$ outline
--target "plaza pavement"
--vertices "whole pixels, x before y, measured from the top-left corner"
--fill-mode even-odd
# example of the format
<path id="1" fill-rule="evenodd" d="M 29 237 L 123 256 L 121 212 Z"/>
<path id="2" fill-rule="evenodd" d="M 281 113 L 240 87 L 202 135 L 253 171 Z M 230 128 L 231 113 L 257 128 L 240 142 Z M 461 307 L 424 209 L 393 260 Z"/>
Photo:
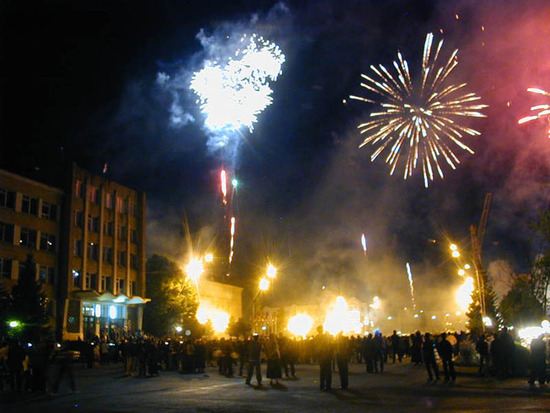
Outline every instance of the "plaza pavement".
<path id="1" fill-rule="evenodd" d="M 219 375 L 216 369 L 210 367 L 204 375 L 185 375 L 174 372 L 161 372 L 159 377 L 145 378 L 123 377 L 121 365 L 110 365 L 86 369 L 77 364 L 75 371 L 79 393 L 70 394 L 67 379 L 63 383 L 57 397 L 49 397 L 45 395 L 25 394 L 15 398 L 3 392 L 0 399 L 1 413 L 22 412 L 81 412 L 148 412 L 152 413 L 175 412 L 353 412 L 521 412 L 550 412 L 550 387 L 530 389 L 525 378 L 514 378 L 503 380 L 477 377 L 471 374 L 459 374 L 455 384 L 428 384 L 424 367 L 405 363 L 387 364 L 383 374 L 368 374 L 364 372 L 365 365 L 350 364 L 350 386 L 348 390 L 340 390 L 338 373 L 333 373 L 333 391 L 319 391 L 318 378 L 318 367 L 314 365 L 297 365 L 298 380 L 282 380 L 282 386 L 272 387 L 264 376 L 263 387 L 246 386 L 242 377 L 227 378 Z M 262 370 L 265 376 L 265 363 Z"/>

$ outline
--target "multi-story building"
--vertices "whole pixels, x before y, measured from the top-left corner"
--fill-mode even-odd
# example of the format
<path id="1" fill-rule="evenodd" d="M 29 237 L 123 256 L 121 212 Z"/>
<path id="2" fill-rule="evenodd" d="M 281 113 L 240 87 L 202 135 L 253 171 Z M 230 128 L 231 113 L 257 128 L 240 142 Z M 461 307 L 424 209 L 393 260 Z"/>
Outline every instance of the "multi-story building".
<path id="1" fill-rule="evenodd" d="M 61 248 L 62 207 L 64 195 L 62 190 L 20 176 L 0 169 L 0 282 L 9 291 L 17 282 L 19 273 L 27 258 L 28 254 L 32 253 L 37 266 L 36 272 L 48 298 L 48 309 L 53 320 L 55 313 L 55 304 L 56 286 L 59 280 L 59 272 L 60 264 L 59 255 Z"/>
<path id="2" fill-rule="evenodd" d="M 145 194 L 123 186 L 104 177 L 93 174 L 73 164 L 68 175 L 64 191 L 44 185 L 10 173 L 2 171 L 0 186 L 0 229 L 3 243 L 0 247 L 0 262 L 3 280 L 9 272 L 9 286 L 16 282 L 18 273 L 17 264 L 23 260 L 30 249 L 35 251 L 36 261 L 40 268 L 39 275 L 45 280 L 47 296 L 55 305 L 54 315 L 57 336 L 65 340 L 86 339 L 102 333 L 119 333 L 141 329 L 143 305 L 146 301 L 145 294 Z M 52 287 L 48 290 L 48 281 Z"/>

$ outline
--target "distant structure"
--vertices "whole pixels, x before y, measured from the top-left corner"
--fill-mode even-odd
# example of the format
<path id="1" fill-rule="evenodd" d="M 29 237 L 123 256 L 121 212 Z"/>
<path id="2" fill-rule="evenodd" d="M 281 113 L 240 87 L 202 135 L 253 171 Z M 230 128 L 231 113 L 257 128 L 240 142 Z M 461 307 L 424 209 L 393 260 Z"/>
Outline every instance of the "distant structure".
<path id="1" fill-rule="evenodd" d="M 0 281 L 9 291 L 17 282 L 20 266 L 25 260 L 28 252 L 33 251 L 37 265 L 38 276 L 50 303 L 49 309 L 57 340 L 88 339 L 96 335 L 107 334 L 112 336 L 141 329 L 144 304 L 148 301 L 145 297 L 145 222 L 146 200 L 145 193 L 131 189 L 72 164 L 62 188 L 55 188 L 0 169 Z"/>

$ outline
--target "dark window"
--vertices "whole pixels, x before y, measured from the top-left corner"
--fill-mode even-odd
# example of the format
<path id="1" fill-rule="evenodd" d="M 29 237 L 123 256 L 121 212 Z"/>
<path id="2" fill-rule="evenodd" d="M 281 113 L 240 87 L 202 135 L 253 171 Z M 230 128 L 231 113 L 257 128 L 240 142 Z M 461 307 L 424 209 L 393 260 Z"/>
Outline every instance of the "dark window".
<path id="1" fill-rule="evenodd" d="M 56 246 L 56 239 L 55 235 L 44 233 L 41 234 L 40 245 L 40 250 L 46 251 L 55 252 Z"/>
<path id="2" fill-rule="evenodd" d="M 14 233 L 14 225 L 2 222 L 0 222 L 0 241 L 5 242 L 13 243 Z"/>
<path id="3" fill-rule="evenodd" d="M 110 277 L 105 277 L 105 291 L 113 292 L 113 286 L 112 277 L 108 276 Z"/>
<path id="4" fill-rule="evenodd" d="M 105 247 L 103 250 L 103 262 L 112 264 L 113 262 L 113 249 L 109 247 Z"/>
<path id="5" fill-rule="evenodd" d="M 97 290 L 97 274 L 93 273 L 87 273 L 86 278 L 86 282 L 85 289 Z"/>
<path id="6" fill-rule="evenodd" d="M 75 211 L 75 226 L 78 227 L 83 228 L 84 220 L 84 215 L 82 211 Z"/>
<path id="7" fill-rule="evenodd" d="M 117 294 L 124 294 L 125 292 L 125 284 L 124 279 L 120 278 L 117 278 Z"/>
<path id="8" fill-rule="evenodd" d="M 90 202 L 93 203 L 98 203 L 98 192 L 97 188 L 90 186 L 88 188 L 88 197 Z"/>
<path id="9" fill-rule="evenodd" d="M 128 230 L 126 226 L 119 226 L 118 229 L 118 238 L 121 240 L 126 240 Z"/>
<path id="10" fill-rule="evenodd" d="M 43 201 L 42 206 L 42 218 L 51 220 L 55 221 L 57 217 L 57 207 L 55 204 L 51 204 Z"/>
<path id="11" fill-rule="evenodd" d="M 113 198 L 112 194 L 108 193 L 105 193 L 105 204 L 106 208 L 111 209 L 113 209 Z"/>
<path id="12" fill-rule="evenodd" d="M 76 198 L 83 198 L 83 188 L 82 181 L 76 180 L 75 183 L 75 194 L 74 194 Z"/>
<path id="13" fill-rule="evenodd" d="M 15 197 L 16 193 L 3 188 L 0 188 L 0 207 L 8 208 L 13 209 L 15 208 Z"/>
<path id="14" fill-rule="evenodd" d="M 137 255 L 133 254 L 130 255 L 130 260 L 131 268 L 136 269 L 138 269 L 138 259 Z"/>
<path id="15" fill-rule="evenodd" d="M 92 217 L 90 214 L 88 217 L 88 227 L 89 231 L 94 232 L 99 232 L 99 217 Z"/>
<path id="16" fill-rule="evenodd" d="M 136 281 L 132 281 L 131 284 L 131 289 L 130 293 L 132 296 L 137 294 L 137 283 Z"/>
<path id="17" fill-rule="evenodd" d="M 30 229 L 23 227 L 22 226 L 21 230 L 20 243 L 21 246 L 25 246 L 30 248 L 34 248 L 36 246 L 37 232 L 38 231 Z"/>
<path id="18" fill-rule="evenodd" d="M 22 203 L 22 209 L 21 207 L 22 212 L 34 215 L 38 215 L 38 202 L 39 202 L 38 198 L 32 198 L 28 196 L 24 195 L 23 194 Z"/>
<path id="19" fill-rule="evenodd" d="M 138 243 L 138 239 L 137 232 L 135 229 L 132 229 L 131 232 L 131 242 L 134 243 Z"/>
<path id="20" fill-rule="evenodd" d="M 76 287 L 81 287 L 82 285 L 82 279 L 81 272 L 76 270 L 74 270 L 72 271 L 73 277 L 73 286 Z"/>
<path id="21" fill-rule="evenodd" d="M 109 222 L 104 222 L 104 234 L 108 236 L 113 236 L 114 228 L 114 223 L 111 221 L 107 221 Z"/>
<path id="22" fill-rule="evenodd" d="M 126 266 L 126 251 L 119 251 L 118 253 L 118 257 L 117 262 L 118 260 L 118 266 Z"/>
<path id="23" fill-rule="evenodd" d="M 12 266 L 12 260 L 10 259 L 4 258 L 0 258 L 0 276 L 4 278 L 11 278 Z"/>
<path id="24" fill-rule="evenodd" d="M 90 260 L 97 261 L 98 259 L 98 252 L 99 248 L 98 244 L 94 243 L 89 243 L 88 246 L 88 257 Z"/>
<path id="25" fill-rule="evenodd" d="M 40 266 L 39 278 L 41 283 L 46 284 L 53 285 L 55 281 L 55 268 L 51 267 L 44 266 Z"/>
<path id="26" fill-rule="evenodd" d="M 82 247 L 83 245 L 82 240 L 75 240 L 74 243 L 74 255 L 78 257 L 82 257 L 83 253 L 83 249 Z"/>

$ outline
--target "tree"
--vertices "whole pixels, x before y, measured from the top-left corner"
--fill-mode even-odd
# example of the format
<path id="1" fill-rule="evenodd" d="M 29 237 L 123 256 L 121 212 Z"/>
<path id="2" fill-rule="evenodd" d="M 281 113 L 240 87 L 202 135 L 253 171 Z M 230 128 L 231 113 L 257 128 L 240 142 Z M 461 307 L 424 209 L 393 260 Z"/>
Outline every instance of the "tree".
<path id="1" fill-rule="evenodd" d="M 251 324 L 246 321 L 242 318 L 240 318 L 236 321 L 231 317 L 228 327 L 227 331 L 230 336 L 235 337 L 240 337 L 245 338 L 251 333 L 252 329 Z"/>
<path id="2" fill-rule="evenodd" d="M 146 261 L 146 286 L 147 294 L 151 301 L 145 306 L 143 321 L 143 328 L 145 332 L 158 336 L 169 334 L 174 332 L 175 325 L 181 325 L 185 329 L 193 331 L 197 329 L 196 313 L 198 306 L 198 297 L 194 286 L 185 276 L 182 270 L 177 263 L 165 257 L 155 254 Z"/>
<path id="3" fill-rule="evenodd" d="M 7 290 L 4 287 L 0 282 L 0 337 L 6 336 L 9 319 L 9 314 L 11 303 L 11 297 Z"/>
<path id="4" fill-rule="evenodd" d="M 501 318 L 497 310 L 497 298 L 492 286 L 488 281 L 487 273 L 484 271 L 480 274 L 484 287 L 484 292 L 483 296 L 485 307 L 485 316 L 491 319 L 492 327 L 485 325 L 482 316 L 482 311 L 480 299 L 479 286 L 477 282 L 475 282 L 475 288 L 472 294 L 472 301 L 466 314 L 468 318 L 468 326 L 471 331 L 478 334 L 484 331 L 488 326 L 489 329 L 498 328 L 501 322 Z"/>
<path id="5" fill-rule="evenodd" d="M 538 300 L 542 303 L 543 309 L 543 314 L 546 315 L 548 311 L 549 300 L 548 293 L 550 286 L 550 250 L 547 249 L 550 247 L 550 210 L 545 210 L 540 216 L 538 222 L 533 225 L 534 229 L 541 237 L 541 253 L 537 255 L 532 266 L 531 273 L 533 280 L 535 290 L 535 294 Z"/>
<path id="6" fill-rule="evenodd" d="M 36 264 L 32 252 L 29 252 L 26 260 L 19 274 L 18 283 L 12 288 L 11 295 L 12 296 L 10 314 L 12 318 L 21 323 L 22 329 L 22 338 L 26 340 L 33 341 L 38 340 L 42 334 L 46 333 L 48 329 L 45 326 L 49 319 L 47 311 L 47 299 L 42 286 L 37 280 Z"/>
<path id="7" fill-rule="evenodd" d="M 515 275 L 511 289 L 503 298 L 499 306 L 503 319 L 507 325 L 520 326 L 536 325 L 540 324 L 541 319 L 543 315 L 543 308 L 542 304 L 538 299 L 536 295 L 536 287 L 532 276 L 525 274 L 520 275 Z"/>
<path id="8" fill-rule="evenodd" d="M 542 310 L 544 315 L 547 314 L 549 301 L 548 292 L 550 288 L 550 251 L 538 257 L 535 261 L 531 270 L 532 282 L 533 280 L 534 293 L 536 297 L 542 305 Z"/>

